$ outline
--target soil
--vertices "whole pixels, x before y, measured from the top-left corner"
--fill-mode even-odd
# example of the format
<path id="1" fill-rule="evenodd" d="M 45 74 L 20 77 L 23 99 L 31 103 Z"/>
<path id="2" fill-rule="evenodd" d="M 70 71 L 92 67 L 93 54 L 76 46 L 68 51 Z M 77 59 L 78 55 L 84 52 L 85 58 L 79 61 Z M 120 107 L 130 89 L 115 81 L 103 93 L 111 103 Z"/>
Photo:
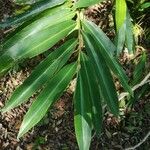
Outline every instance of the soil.
<path id="1" fill-rule="evenodd" d="M 0 114 L 0 150 L 78 150 L 77 142 L 76 141 L 73 123 L 73 104 L 72 102 L 73 96 L 72 92 L 74 87 L 74 80 L 71 85 L 63 95 L 54 105 L 48 112 L 41 122 L 22 138 L 17 141 L 17 134 L 22 121 L 24 115 L 30 106 L 36 96 L 36 94 L 31 97 L 28 102 L 25 103 L 9 112 L 4 114 Z M 135 104 L 133 108 L 129 109 L 125 109 L 121 110 L 121 114 L 119 118 L 115 118 L 113 115 L 106 111 L 103 122 L 103 127 L 101 135 L 96 135 L 93 132 L 93 136 L 91 146 L 91 150 L 124 150 L 124 149 L 135 145 L 139 143 L 146 135 L 150 130 L 150 92 L 148 92 L 138 99 Z M 17 66 L 6 75 L 0 80 L 0 108 L 2 108 L 11 95 L 18 85 L 22 84 L 22 83 L 30 74 L 32 69 L 38 64 L 42 57 L 40 56 L 33 59 L 26 63 L 26 65 L 21 64 Z M 112 17 L 110 13 L 110 9 L 113 3 L 109 2 L 110 3 L 103 3 L 103 5 L 96 5 L 90 8 L 85 12 L 87 17 L 93 21 L 105 31 L 107 35 L 111 38 L 114 36 L 114 31 L 112 27 Z M 12 15 L 12 7 L 11 2 L 7 0 L 2 2 L 4 10 L 0 12 L 1 19 L 5 18 L 4 14 L 8 15 Z M 150 147 L 150 138 L 149 138 L 136 150 L 148 150 Z M 127 71 L 131 73 L 131 70 L 123 63 Z M 136 91 L 140 93 L 141 88 Z M 150 67 L 149 64 L 147 68 Z"/>

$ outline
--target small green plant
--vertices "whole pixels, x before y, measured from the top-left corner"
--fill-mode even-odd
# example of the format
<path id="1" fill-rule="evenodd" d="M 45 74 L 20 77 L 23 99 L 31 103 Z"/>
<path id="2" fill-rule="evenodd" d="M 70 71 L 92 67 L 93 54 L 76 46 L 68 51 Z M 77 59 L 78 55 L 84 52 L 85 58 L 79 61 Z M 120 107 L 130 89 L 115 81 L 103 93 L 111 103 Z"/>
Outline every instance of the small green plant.
<path id="1" fill-rule="evenodd" d="M 102 105 L 104 101 L 110 110 L 115 116 L 119 116 L 119 106 L 117 93 L 113 79 L 114 74 L 120 81 L 125 90 L 132 95 L 132 91 L 128 83 L 128 78 L 119 63 L 115 55 L 121 53 L 124 46 L 127 46 L 129 52 L 133 53 L 133 38 L 132 32 L 128 32 L 126 28 L 131 29 L 131 21 L 126 6 L 125 0 L 116 0 L 116 21 L 117 33 L 121 33 L 121 29 L 123 34 L 117 34 L 116 45 L 106 36 L 101 29 L 92 22 L 87 20 L 83 14 L 84 8 L 102 1 L 98 0 L 78 0 L 77 2 L 73 2 L 70 0 L 44 0 L 33 4 L 26 12 L 0 23 L 1 28 L 12 26 L 17 29 L 9 35 L 3 43 L 2 55 L 0 57 L 0 75 L 2 76 L 16 64 L 22 60 L 36 56 L 46 51 L 53 46 L 63 38 L 65 38 L 65 43 L 48 55 L 33 71 L 29 77 L 25 80 L 23 84 L 16 89 L 2 110 L 3 113 L 10 110 L 28 100 L 37 90 L 42 88 L 42 90 L 27 112 L 25 116 L 19 131 L 18 138 L 22 137 L 26 133 L 41 120 L 52 105 L 63 93 L 72 79 L 77 78 L 76 88 L 74 95 L 74 123 L 77 140 L 80 150 L 87 150 L 89 149 L 92 136 L 92 131 L 94 130 L 99 134 L 101 130 L 103 115 Z M 72 62 L 68 64 L 68 59 L 73 56 Z"/>

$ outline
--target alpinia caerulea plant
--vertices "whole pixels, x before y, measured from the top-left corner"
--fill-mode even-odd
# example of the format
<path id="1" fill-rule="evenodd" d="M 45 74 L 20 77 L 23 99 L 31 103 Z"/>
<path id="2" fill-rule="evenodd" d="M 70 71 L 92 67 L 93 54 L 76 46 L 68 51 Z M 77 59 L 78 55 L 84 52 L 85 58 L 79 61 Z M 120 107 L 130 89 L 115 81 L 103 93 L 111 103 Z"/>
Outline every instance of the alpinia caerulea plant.
<path id="1" fill-rule="evenodd" d="M 62 39 L 66 37 L 65 43 L 51 53 L 36 67 L 28 78 L 14 92 L 2 110 L 3 113 L 10 110 L 26 101 L 37 91 L 42 88 L 42 90 L 27 112 L 25 116 L 19 131 L 18 138 L 22 137 L 26 133 L 42 119 L 54 102 L 56 102 L 63 93 L 72 79 L 77 78 L 76 88 L 74 95 L 74 123 L 77 140 L 80 150 L 89 150 L 93 130 L 100 134 L 101 128 L 103 116 L 102 105 L 102 100 L 106 103 L 110 111 L 117 117 L 119 113 L 119 106 L 117 93 L 112 76 L 115 75 L 121 83 L 124 89 L 132 95 L 132 91 L 128 83 L 128 78 L 116 58 L 115 55 L 121 52 L 121 51 L 125 45 L 131 53 L 133 41 L 128 40 L 133 36 L 125 29 L 131 22 L 126 7 L 125 0 L 116 0 L 116 22 L 117 32 L 119 33 L 123 25 L 123 35 L 118 34 L 116 45 L 107 37 L 103 31 L 92 22 L 88 20 L 86 20 L 83 14 L 84 8 L 102 1 L 98 0 L 78 0 L 77 2 L 73 2 L 70 0 L 43 0 L 36 3 L 32 4 L 30 8 L 24 13 L 4 21 L 0 23 L 1 28 L 12 26 L 17 29 L 12 33 L 11 33 L 3 43 L 2 55 L 0 57 L 0 75 L 2 76 L 16 64 L 22 60 L 36 56 L 46 51 Z M 72 56 L 77 56 L 72 63 L 68 63 L 69 58 Z"/>

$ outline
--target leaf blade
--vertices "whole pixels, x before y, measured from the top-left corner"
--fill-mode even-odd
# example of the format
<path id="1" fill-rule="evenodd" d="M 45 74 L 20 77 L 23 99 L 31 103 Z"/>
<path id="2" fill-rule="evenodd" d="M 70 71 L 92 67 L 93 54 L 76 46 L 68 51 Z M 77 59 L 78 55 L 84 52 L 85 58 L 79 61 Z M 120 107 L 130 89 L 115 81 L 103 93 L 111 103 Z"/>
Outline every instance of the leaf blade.
<path id="1" fill-rule="evenodd" d="M 92 119 L 93 125 L 95 129 L 98 134 L 101 132 L 102 122 L 103 119 L 102 114 L 102 108 L 100 99 L 100 95 L 99 86 L 97 82 L 97 79 L 95 71 L 92 64 L 88 58 L 84 53 L 81 53 L 81 63 L 82 75 L 84 78 L 84 82 L 86 90 L 89 96 L 89 100 L 91 105 Z M 88 97 L 88 96 L 85 96 L 87 97 Z"/>
<path id="2" fill-rule="evenodd" d="M 63 23 L 56 25 L 53 26 L 53 28 L 51 27 L 48 28 L 36 33 L 32 35 L 27 38 L 22 38 L 16 43 L 15 44 L 16 40 L 15 40 L 10 43 L 10 47 L 9 45 L 7 45 L 3 47 L 5 52 L 0 58 L 0 73 L 1 75 L 4 71 L 2 70 L 7 70 L 4 68 L 10 69 L 13 64 L 19 60 L 33 57 L 47 50 L 55 44 L 61 39 L 69 33 L 75 26 L 75 22 L 70 20 L 67 21 L 64 21 Z M 9 60 L 9 62 L 10 63 L 6 64 L 2 61 L 5 60 L 5 61 Z M 9 66 L 9 68 L 6 67 Z"/>
<path id="3" fill-rule="evenodd" d="M 139 61 L 135 67 L 133 74 L 133 79 L 131 83 L 133 84 L 131 85 L 135 85 L 139 83 L 142 79 L 143 74 L 145 71 L 145 66 L 147 58 L 146 54 L 147 53 L 143 52 L 141 57 Z"/>
<path id="4" fill-rule="evenodd" d="M 116 0 L 116 6 L 115 4 L 116 8 L 115 14 L 116 26 L 118 32 L 120 28 L 121 28 L 125 21 L 126 17 L 126 12 L 127 8 L 126 5 L 126 1 L 124 0 Z"/>
<path id="5" fill-rule="evenodd" d="M 88 21 L 84 21 L 83 24 L 84 28 L 85 26 L 85 31 L 91 35 L 94 39 L 94 40 L 96 43 L 97 46 L 98 44 L 99 49 L 98 49 L 101 54 L 105 60 L 107 60 L 106 62 L 111 69 L 114 73 L 119 79 L 121 83 L 122 84 L 124 89 L 130 93 L 132 96 L 133 94 L 133 93 L 130 86 L 129 86 L 127 82 L 128 82 L 129 79 L 128 78 L 125 73 L 123 69 L 114 57 L 112 52 L 109 50 L 113 47 L 110 46 L 110 47 L 107 46 L 106 48 L 106 45 L 113 45 L 114 50 L 113 51 L 116 49 L 116 48 L 110 40 L 101 40 L 101 33 L 102 31 L 93 23 Z"/>
<path id="6" fill-rule="evenodd" d="M 85 93 L 85 89 L 83 87 L 84 83 L 83 82 L 83 77 L 81 75 L 80 70 L 78 74 L 78 75 L 76 88 L 74 96 L 74 109 L 75 107 L 74 116 L 74 122 L 75 132 L 78 144 L 80 150 L 88 150 L 90 146 L 91 138 L 91 126 L 90 128 L 91 118 L 90 114 L 91 112 L 89 106 L 89 101 L 84 101 L 86 100 Z"/>
<path id="7" fill-rule="evenodd" d="M 105 61 L 103 57 L 97 52 L 96 51 L 96 46 L 93 45 L 96 45 L 94 41 L 91 37 L 86 35 L 85 33 L 84 35 L 83 33 L 86 46 L 87 51 L 92 62 L 96 69 L 95 70 L 97 74 L 98 79 L 100 87 L 101 93 L 103 97 L 110 109 L 113 114 L 117 116 L 119 113 L 119 108 L 118 99 L 114 83 L 113 84 L 113 79 L 109 69 L 107 66 Z"/>
<path id="8" fill-rule="evenodd" d="M 10 99 L 2 110 L 2 112 L 5 112 L 10 110 L 24 102 L 31 96 L 32 96 L 34 92 L 35 92 L 45 84 L 46 84 L 47 80 L 53 77 L 54 74 L 58 72 L 61 68 L 67 61 L 71 55 L 77 43 L 78 42 L 74 39 L 67 41 L 65 44 L 50 54 L 45 60 L 41 62 L 31 74 L 25 81 L 23 84 L 16 89 Z"/>
<path id="9" fill-rule="evenodd" d="M 115 38 L 115 44 L 117 48 L 117 56 L 119 56 L 122 52 L 124 47 L 126 34 L 126 24 L 124 23 L 120 28 Z"/>
<path id="10" fill-rule="evenodd" d="M 75 3 L 75 7 L 78 8 L 82 8 L 90 6 L 98 3 L 104 1 L 102 0 L 79 0 L 79 1 Z"/>
<path id="11" fill-rule="evenodd" d="M 135 51 L 135 42 L 133 32 L 133 25 L 131 21 L 131 17 L 130 16 L 129 11 L 127 11 L 126 22 L 126 32 L 125 30 L 126 34 L 125 32 L 126 36 L 125 34 L 126 38 L 125 43 L 127 48 L 129 52 L 130 53 L 134 53 Z"/>
<path id="12" fill-rule="evenodd" d="M 0 28 L 3 28 L 18 24 L 19 23 L 21 23 L 31 18 L 32 18 L 39 13 L 45 10 L 56 6 L 59 5 L 63 4 L 66 0 L 51 0 L 45 1 L 46 0 L 39 2 L 38 2 L 32 5 L 32 7 L 28 10 L 22 14 L 19 15 L 11 18 L 9 18 L 4 22 L 0 24 Z"/>
<path id="13" fill-rule="evenodd" d="M 35 102 L 34 102 L 25 116 L 19 131 L 18 138 L 19 138 L 25 134 L 27 132 L 42 119 L 45 114 L 50 106 L 60 97 L 62 93 L 66 88 L 73 77 L 76 71 L 76 63 L 72 63 L 74 64 L 68 65 L 61 70 L 58 74 L 56 74 L 54 78 L 51 79 L 45 88 L 38 97 Z M 44 98 L 44 103 L 43 101 Z"/>
<path id="14" fill-rule="evenodd" d="M 44 29 L 54 25 L 60 23 L 64 21 L 70 20 L 74 17 L 75 13 L 76 12 L 69 10 L 71 9 L 66 8 L 63 6 L 60 7 L 57 7 L 50 10 L 48 10 L 42 13 L 37 17 L 31 21 L 27 22 L 20 26 L 6 38 L 7 39 L 3 42 L 3 46 L 8 45 L 10 45 L 12 43 L 12 39 L 14 42 L 14 38 L 16 39 L 16 43 L 20 37 L 26 37 L 26 38 L 32 34 L 36 33 Z M 66 17 L 64 18 L 62 18 L 62 15 Z"/>

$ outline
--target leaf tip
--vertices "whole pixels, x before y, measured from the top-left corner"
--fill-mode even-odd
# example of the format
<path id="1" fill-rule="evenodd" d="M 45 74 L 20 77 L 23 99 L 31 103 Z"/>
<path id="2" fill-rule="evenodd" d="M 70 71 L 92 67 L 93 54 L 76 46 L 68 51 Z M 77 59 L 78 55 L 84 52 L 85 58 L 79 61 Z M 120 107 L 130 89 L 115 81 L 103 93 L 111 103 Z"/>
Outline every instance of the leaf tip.
<path id="1" fill-rule="evenodd" d="M 11 110 L 10 108 L 5 106 L 6 107 L 4 107 L 1 109 L 0 110 L 1 113 L 3 114 Z"/>
<path id="2" fill-rule="evenodd" d="M 17 140 L 18 140 L 25 134 L 21 131 L 21 127 L 17 136 Z"/>
<path id="3" fill-rule="evenodd" d="M 1 108 L 3 109 L 0 109 L 0 111 L 3 115 L 7 110 L 5 108 Z"/>

